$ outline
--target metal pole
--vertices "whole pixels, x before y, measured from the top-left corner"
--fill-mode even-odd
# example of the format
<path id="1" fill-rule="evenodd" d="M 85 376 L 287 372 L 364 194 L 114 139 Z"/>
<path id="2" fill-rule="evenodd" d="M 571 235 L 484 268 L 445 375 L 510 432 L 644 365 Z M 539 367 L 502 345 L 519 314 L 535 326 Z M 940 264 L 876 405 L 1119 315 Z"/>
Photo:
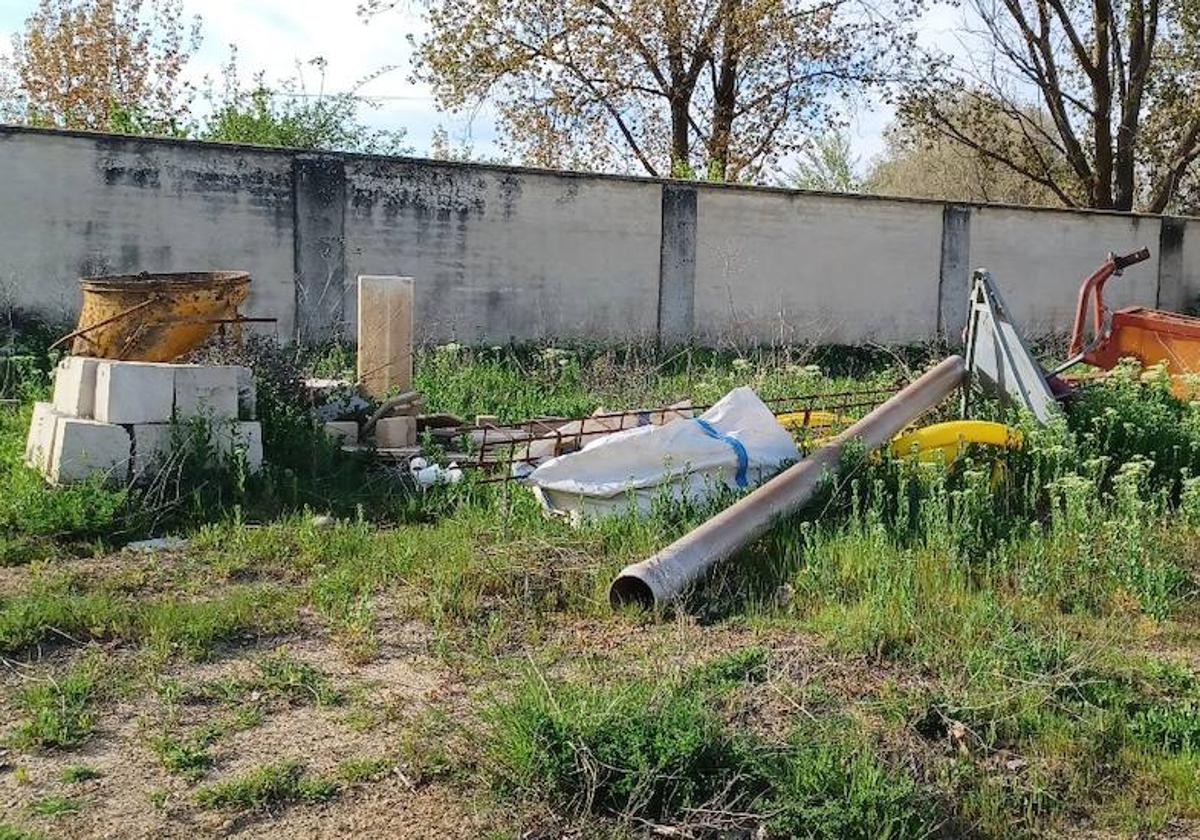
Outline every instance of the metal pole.
<path id="1" fill-rule="evenodd" d="M 883 446 L 915 419 L 938 405 L 965 381 L 967 369 L 962 356 L 950 356 L 834 438 L 830 443 L 808 456 L 650 558 L 624 568 L 611 585 L 609 598 L 614 607 L 632 603 L 648 608 L 670 600 L 717 562 L 727 559 L 767 531 L 778 518 L 798 510 L 810 500 L 825 478 L 836 470 L 847 443 L 858 440 L 870 451 Z"/>

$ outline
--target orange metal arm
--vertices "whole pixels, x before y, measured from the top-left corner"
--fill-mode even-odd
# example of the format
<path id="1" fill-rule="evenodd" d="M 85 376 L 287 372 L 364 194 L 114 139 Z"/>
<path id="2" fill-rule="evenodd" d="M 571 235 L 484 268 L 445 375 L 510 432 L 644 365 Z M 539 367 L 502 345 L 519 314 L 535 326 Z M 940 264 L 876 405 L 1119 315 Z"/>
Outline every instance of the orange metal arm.
<path id="1" fill-rule="evenodd" d="M 1080 288 L 1075 319 L 1068 351 L 1068 356 L 1075 356 L 1083 353 L 1085 348 L 1084 333 L 1089 299 L 1091 299 L 1093 319 L 1093 337 L 1099 337 L 1104 329 L 1105 311 L 1102 294 L 1104 283 L 1115 274 L 1120 274 L 1124 268 L 1150 258 L 1149 248 L 1143 248 L 1135 252 L 1122 256 L 1116 256 L 1110 252 L 1104 264 L 1085 280 Z"/>

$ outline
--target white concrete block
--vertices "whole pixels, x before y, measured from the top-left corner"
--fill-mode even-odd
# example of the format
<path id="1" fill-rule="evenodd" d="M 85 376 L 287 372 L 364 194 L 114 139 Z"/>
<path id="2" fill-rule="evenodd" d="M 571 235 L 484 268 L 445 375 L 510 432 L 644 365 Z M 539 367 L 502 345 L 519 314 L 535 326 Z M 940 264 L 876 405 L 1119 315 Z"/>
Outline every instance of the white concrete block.
<path id="1" fill-rule="evenodd" d="M 95 420 L 105 423 L 132 424 L 169 422 L 172 418 L 174 400 L 175 366 L 167 364 L 100 360 L 96 370 Z"/>
<path id="2" fill-rule="evenodd" d="M 416 444 L 416 418 L 411 416 L 397 416 L 383 419 L 377 422 L 375 429 L 376 447 L 381 448 L 396 448 L 412 446 Z"/>
<path id="3" fill-rule="evenodd" d="M 239 408 L 237 367 L 232 366 L 176 365 L 174 376 L 174 415 L 177 420 L 184 421 L 197 417 L 213 420 L 237 420 Z"/>
<path id="4" fill-rule="evenodd" d="M 356 421 L 329 421 L 324 424 L 324 429 L 326 434 L 343 445 L 353 445 L 358 443 L 358 437 L 359 429 Z"/>
<path id="5" fill-rule="evenodd" d="M 55 371 L 53 402 L 56 411 L 67 416 L 88 419 L 94 419 L 97 368 L 101 360 L 95 358 L 68 356 L 61 361 Z"/>
<path id="6" fill-rule="evenodd" d="M 53 450 L 54 437 L 59 414 L 50 402 L 37 402 L 34 406 L 25 452 L 25 462 L 45 474 L 47 473 Z"/>
<path id="7" fill-rule="evenodd" d="M 248 368 L 239 365 L 236 369 L 238 396 L 238 415 L 240 420 L 255 420 L 257 415 L 256 382 L 252 371 Z"/>
<path id="8" fill-rule="evenodd" d="M 135 481 L 141 478 L 147 478 L 153 475 L 171 453 L 173 438 L 173 428 L 171 424 L 133 424 L 126 427 L 131 437 L 132 447 L 132 476 Z"/>
<path id="9" fill-rule="evenodd" d="M 131 438 L 124 427 L 92 420 L 64 417 L 58 417 L 56 425 L 53 449 L 47 474 L 50 481 L 59 484 L 81 481 L 99 473 L 113 483 L 123 484 L 127 480 L 131 453 Z"/>

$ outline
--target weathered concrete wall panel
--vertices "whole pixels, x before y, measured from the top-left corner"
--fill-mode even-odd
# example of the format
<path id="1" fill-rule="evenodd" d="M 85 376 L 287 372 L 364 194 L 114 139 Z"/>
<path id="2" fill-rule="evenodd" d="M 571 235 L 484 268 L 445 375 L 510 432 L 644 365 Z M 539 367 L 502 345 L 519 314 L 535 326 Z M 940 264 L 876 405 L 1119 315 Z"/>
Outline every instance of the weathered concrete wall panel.
<path id="1" fill-rule="evenodd" d="M 840 196 L 404 159 L 301 152 L 0 127 L 0 301 L 69 317 L 79 306 L 78 276 L 99 273 L 225 269 L 249 270 L 254 278 L 247 315 L 276 317 L 281 339 L 355 336 L 355 280 L 360 273 L 414 276 L 417 339 L 491 343 L 563 339 L 727 342 L 918 342 L 960 331 L 970 269 L 989 267 L 1020 322 L 1031 333 L 1069 328 L 1079 281 L 1111 251 L 1126 252 L 1147 245 L 1153 258 L 1109 283 L 1111 303 L 1184 308 L 1200 299 L 1200 229 L 1196 220 Z"/>
<path id="2" fill-rule="evenodd" d="M 90 137 L 0 131 L 0 293 L 15 304 L 73 318 L 80 301 L 77 279 L 86 274 L 233 269 L 250 271 L 254 282 L 245 314 L 279 318 L 279 335 L 290 338 L 294 306 L 291 160 L 287 155 L 241 149 L 219 150 L 194 144 L 172 144 L 111 137 Z"/>
<path id="3" fill-rule="evenodd" d="M 695 333 L 695 277 L 697 214 L 697 190 L 694 186 L 667 184 L 662 188 L 662 222 L 658 309 L 658 338 L 662 345 L 685 343 L 691 341 Z"/>
<path id="4" fill-rule="evenodd" d="M 1181 233 L 1179 268 L 1181 275 L 1181 287 L 1177 293 L 1181 308 L 1187 311 L 1200 312 L 1200 221 L 1189 219 L 1184 224 Z"/>
<path id="5" fill-rule="evenodd" d="M 293 161 L 295 302 L 296 338 L 302 342 L 318 342 L 337 336 L 344 318 L 345 238 L 344 222 L 346 203 L 344 164 L 339 156 L 299 155 Z M 352 299 L 348 306 L 355 307 Z"/>
<path id="6" fill-rule="evenodd" d="M 696 328 L 707 341 L 853 343 L 865 341 L 914 342 L 932 338 L 936 331 L 943 209 L 940 204 L 704 188 L 699 193 L 696 274 Z"/>
<path id="7" fill-rule="evenodd" d="M 395 274 L 415 277 L 418 340 L 488 342 L 565 337 L 601 340 L 654 337 L 657 323 L 661 188 L 660 184 L 376 159 L 349 159 L 346 163 L 346 294 L 353 294 L 353 281 L 359 274 Z M 345 306 L 348 319 L 355 307 Z"/>
<path id="8" fill-rule="evenodd" d="M 1062 213 L 993 207 L 973 207 L 971 211 L 971 266 L 990 269 L 1019 327 L 1029 334 L 1069 331 L 1072 325 L 1079 287 L 1083 279 L 1098 267 L 1109 250 L 1122 255 L 1145 246 L 1151 249 L 1151 259 L 1128 269 L 1122 276 L 1111 279 L 1105 287 L 1105 300 L 1112 308 L 1135 304 L 1154 307 L 1158 293 L 1158 247 L 1161 221 L 1157 218 L 1081 213 Z"/>

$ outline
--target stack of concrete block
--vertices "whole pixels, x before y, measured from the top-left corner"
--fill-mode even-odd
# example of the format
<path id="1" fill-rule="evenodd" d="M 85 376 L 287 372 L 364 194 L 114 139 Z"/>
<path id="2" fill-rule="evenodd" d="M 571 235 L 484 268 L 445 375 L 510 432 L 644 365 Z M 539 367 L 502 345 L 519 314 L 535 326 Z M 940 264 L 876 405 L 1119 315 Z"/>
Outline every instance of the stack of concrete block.
<path id="1" fill-rule="evenodd" d="M 26 450 L 26 462 L 40 470 L 52 483 L 71 483 L 100 473 L 115 483 L 145 479 L 170 453 L 175 442 L 181 439 L 175 425 L 200 421 L 209 429 L 216 456 L 228 461 L 239 451 L 252 472 L 262 468 L 262 430 L 255 418 L 255 389 L 250 371 L 243 367 L 113 361 L 74 356 L 65 358 L 56 369 L 53 402 L 35 404 Z"/>

